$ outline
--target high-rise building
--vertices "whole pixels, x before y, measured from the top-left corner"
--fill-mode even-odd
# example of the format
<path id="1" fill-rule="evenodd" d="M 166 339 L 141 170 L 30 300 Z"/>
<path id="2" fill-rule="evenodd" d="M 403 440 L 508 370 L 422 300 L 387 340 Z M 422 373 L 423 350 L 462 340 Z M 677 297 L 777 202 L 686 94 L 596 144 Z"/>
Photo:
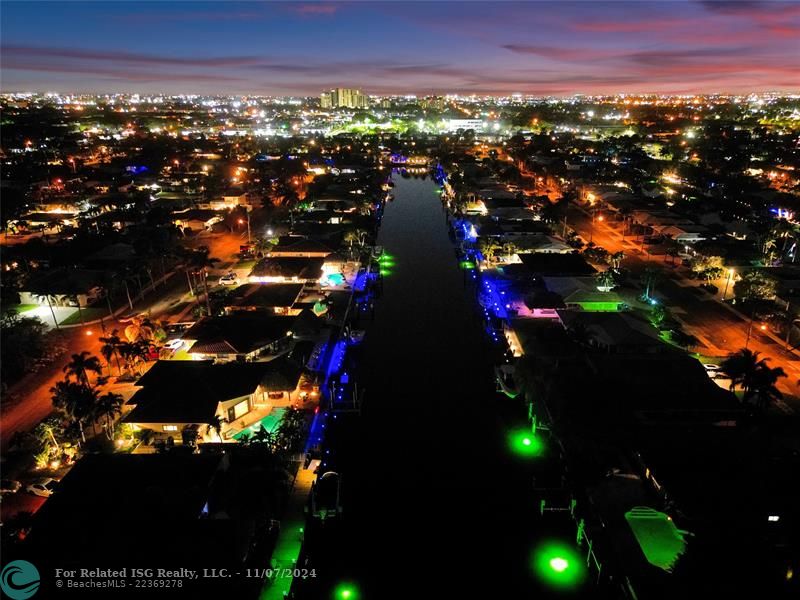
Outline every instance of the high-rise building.
<path id="1" fill-rule="evenodd" d="M 333 97 L 332 92 L 324 92 L 320 94 L 320 107 L 324 109 L 328 108 L 332 108 L 333 104 Z"/>
<path id="2" fill-rule="evenodd" d="M 336 88 L 327 92 L 323 92 L 320 97 L 320 104 L 322 108 L 366 108 L 370 105 L 368 97 L 362 94 L 360 90 L 348 88 Z"/>

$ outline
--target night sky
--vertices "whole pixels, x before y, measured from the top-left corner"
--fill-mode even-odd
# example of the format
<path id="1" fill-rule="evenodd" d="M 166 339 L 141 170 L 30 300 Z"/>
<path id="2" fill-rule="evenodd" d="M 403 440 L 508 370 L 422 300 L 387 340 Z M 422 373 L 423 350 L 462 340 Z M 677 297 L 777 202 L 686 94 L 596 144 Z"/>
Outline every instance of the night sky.
<path id="1" fill-rule="evenodd" d="M 0 13 L 2 41 L 2 91 L 190 93 L 313 95 L 334 86 L 359 87 L 369 93 L 462 93 L 562 95 L 576 93 L 797 91 L 800 87 L 800 2 L 777 2 L 676 0 L 668 2 L 585 1 L 581 2 L 392 3 L 228 2 L 4 2 Z"/>

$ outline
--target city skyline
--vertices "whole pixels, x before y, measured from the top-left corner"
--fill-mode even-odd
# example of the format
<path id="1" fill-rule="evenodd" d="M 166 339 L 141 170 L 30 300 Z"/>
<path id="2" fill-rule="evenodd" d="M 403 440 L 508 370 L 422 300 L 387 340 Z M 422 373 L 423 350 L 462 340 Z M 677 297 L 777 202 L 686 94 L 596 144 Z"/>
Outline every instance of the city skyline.
<path id="1" fill-rule="evenodd" d="M 401 7 L 387 3 L 306 2 L 146 3 L 4 3 L 2 58 L 2 92 L 248 94 L 314 96 L 331 87 L 353 87 L 372 95 L 471 93 L 490 95 L 522 94 L 564 96 L 575 94 L 653 93 L 678 94 L 797 90 L 800 72 L 795 58 L 800 50 L 800 4 L 793 2 L 725 2 L 681 0 L 673 2 L 561 3 L 407 3 Z"/>

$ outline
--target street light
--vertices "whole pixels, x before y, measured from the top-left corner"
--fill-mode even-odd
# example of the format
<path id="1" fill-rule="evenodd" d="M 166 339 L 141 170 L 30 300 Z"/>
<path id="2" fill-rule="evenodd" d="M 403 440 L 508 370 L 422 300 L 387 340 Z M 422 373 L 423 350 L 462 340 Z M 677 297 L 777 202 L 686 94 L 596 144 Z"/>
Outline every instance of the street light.
<path id="1" fill-rule="evenodd" d="M 593 240 L 593 238 L 595 219 L 596 219 L 602 222 L 604 219 L 603 215 L 596 215 L 596 211 L 592 211 L 592 220 L 591 222 L 592 224 L 590 232 L 590 244 Z"/>
<path id="2" fill-rule="evenodd" d="M 726 298 L 727 293 L 729 285 L 735 273 L 734 269 L 729 269 L 728 272 L 728 276 L 726 280 L 726 284 L 724 290 L 722 300 L 724 301 Z"/>
<path id="3" fill-rule="evenodd" d="M 246 215 L 247 219 L 246 218 L 248 237 L 248 243 L 251 243 L 251 235 L 250 222 L 249 211 L 246 211 Z M 237 222 L 241 225 L 245 224 L 245 220 L 240 218 Z"/>

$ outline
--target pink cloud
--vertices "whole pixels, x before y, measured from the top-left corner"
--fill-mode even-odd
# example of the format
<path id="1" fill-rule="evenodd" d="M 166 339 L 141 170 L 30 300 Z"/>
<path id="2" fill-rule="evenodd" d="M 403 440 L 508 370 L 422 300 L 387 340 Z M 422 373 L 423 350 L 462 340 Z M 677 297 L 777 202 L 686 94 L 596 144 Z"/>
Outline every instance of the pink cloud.
<path id="1" fill-rule="evenodd" d="M 316 3 L 308 3 L 292 5 L 288 10 L 297 14 L 306 16 L 325 15 L 333 15 L 339 10 L 340 6 L 336 4 L 324 2 L 320 2 Z"/>
<path id="2" fill-rule="evenodd" d="M 158 56 L 138 53 L 96 50 L 73 49 L 15 45 L 4 45 L 1 50 L 5 56 L 10 56 L 32 58 L 57 59 L 67 58 L 81 60 L 108 62 L 172 65 L 194 66 L 203 67 L 219 67 L 242 66 L 258 62 L 259 58 L 242 56 L 236 57 L 182 57 Z"/>

